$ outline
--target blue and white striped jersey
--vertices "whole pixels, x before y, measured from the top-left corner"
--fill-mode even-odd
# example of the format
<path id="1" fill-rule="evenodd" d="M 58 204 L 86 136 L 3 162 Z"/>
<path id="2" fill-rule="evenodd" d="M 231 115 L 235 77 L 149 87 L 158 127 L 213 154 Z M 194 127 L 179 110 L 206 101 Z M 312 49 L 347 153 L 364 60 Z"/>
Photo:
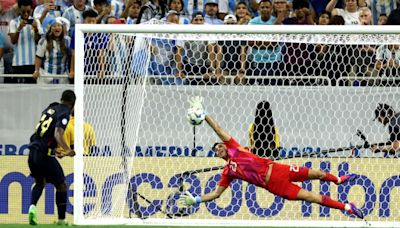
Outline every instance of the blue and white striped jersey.
<path id="1" fill-rule="evenodd" d="M 185 15 L 187 15 L 189 19 L 191 19 L 193 14 L 197 12 L 203 12 L 205 8 L 205 0 L 184 0 L 184 9 Z"/>
<path id="2" fill-rule="evenodd" d="M 21 29 L 19 36 L 18 42 L 14 46 L 13 66 L 17 66 L 34 65 L 36 49 L 35 34 L 32 25 L 28 24 Z M 21 19 L 20 16 L 10 21 L 9 33 L 16 33 Z M 43 32 L 40 21 L 37 19 L 35 19 L 38 26 L 38 30 L 39 34 L 43 34 Z M 30 19 L 34 19 L 31 16 Z"/>
<path id="3" fill-rule="evenodd" d="M 36 56 L 42 58 L 42 64 L 41 68 L 46 72 L 50 74 L 66 74 L 68 67 L 68 60 L 70 44 L 71 40 L 70 37 L 66 36 L 64 41 L 68 51 L 64 54 L 60 47 L 60 41 L 52 40 L 53 44 L 53 48 L 48 52 L 47 47 L 48 41 L 43 37 L 39 42 L 37 46 Z"/>
<path id="4" fill-rule="evenodd" d="M 40 19 L 44 10 L 47 6 L 46 4 L 42 4 L 37 6 L 36 7 L 34 10 L 33 15 L 35 19 Z M 57 17 L 61 17 L 63 13 L 61 10 L 50 10 L 46 15 L 46 17 L 51 16 L 55 18 Z"/>
<path id="5" fill-rule="evenodd" d="M 74 6 L 71 6 L 67 8 L 63 14 L 63 17 L 69 20 L 70 22 L 70 28 L 69 32 L 71 36 L 72 32 L 75 28 L 75 24 L 82 24 L 83 22 L 83 17 L 82 15 L 84 11 L 91 9 L 90 7 L 86 5 L 84 10 L 82 11 L 77 10 Z"/>

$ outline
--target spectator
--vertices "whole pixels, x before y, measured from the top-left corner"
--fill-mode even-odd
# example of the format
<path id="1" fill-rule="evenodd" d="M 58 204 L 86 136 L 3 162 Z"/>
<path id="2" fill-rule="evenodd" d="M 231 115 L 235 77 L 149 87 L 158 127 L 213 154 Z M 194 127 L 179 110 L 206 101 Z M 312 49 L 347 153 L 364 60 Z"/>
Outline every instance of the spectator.
<path id="1" fill-rule="evenodd" d="M 150 67 L 149 71 L 150 75 L 159 75 L 162 77 L 158 77 L 160 81 L 163 85 L 180 85 L 185 83 L 184 77 L 185 77 L 182 71 L 177 70 L 177 65 L 182 64 L 182 55 L 183 51 L 182 48 L 182 44 L 173 39 L 153 38 L 155 39 L 151 39 L 151 53 Z M 166 23 L 179 24 L 179 16 L 178 12 L 170 10 L 166 18 Z M 170 78 L 171 75 L 176 75 L 176 78 Z"/>
<path id="2" fill-rule="evenodd" d="M 11 20 L 12 20 L 18 16 L 18 9 L 19 11 L 17 4 L 9 6 L 4 3 L 0 3 L 0 33 L 2 33 L 5 39 L 5 43 L 3 49 L 4 71 L 5 74 L 11 74 L 13 73 L 12 69 L 13 53 L 13 45 L 11 41 L 10 36 L 7 35 L 9 31 L 9 27 Z"/>
<path id="3" fill-rule="evenodd" d="M 345 21 L 343 17 L 339 15 L 333 15 L 330 20 L 329 25 L 345 25 Z"/>
<path id="4" fill-rule="evenodd" d="M 330 11 L 333 17 L 334 16 L 338 15 L 342 16 L 345 22 L 345 25 L 358 25 L 359 23 L 359 13 L 357 0 L 345 0 L 345 7 L 344 9 L 338 8 L 334 8 L 338 0 L 331 0 L 327 6 L 326 9 L 329 13 Z M 365 2 L 360 4 L 363 4 L 360 6 L 366 6 Z"/>
<path id="5" fill-rule="evenodd" d="M 321 25 L 328 25 L 330 21 L 331 17 L 331 13 L 328 13 L 330 12 L 324 10 L 324 11 L 321 12 L 318 17 L 318 23 L 316 24 Z"/>
<path id="6" fill-rule="evenodd" d="M 68 79 L 70 84 L 74 84 L 74 76 L 75 68 L 74 70 L 75 64 L 75 52 L 74 54 L 75 46 L 75 31 L 73 31 L 71 36 L 70 49 L 70 55 L 71 53 L 70 62 L 69 76 Z"/>
<path id="7" fill-rule="evenodd" d="M 349 61 L 346 48 L 341 44 L 325 44 L 323 45 L 317 45 L 318 60 L 313 63 L 316 70 L 316 75 L 327 76 L 330 80 L 333 86 L 337 84 L 337 80 L 342 76 L 347 76 L 350 69 Z M 336 15 L 332 16 L 329 22 L 329 25 L 344 25 L 345 22 L 342 16 Z"/>
<path id="8" fill-rule="evenodd" d="M 272 17 L 272 4 L 270 0 L 261 0 L 259 4 L 259 12 L 260 16 L 254 18 L 249 21 L 249 24 L 252 25 L 272 25 L 275 23 L 276 19 L 273 15 Z"/>
<path id="9" fill-rule="evenodd" d="M 114 16 L 108 16 L 105 21 L 105 24 L 112 24 L 119 19 Z"/>
<path id="10" fill-rule="evenodd" d="M 50 77 L 45 78 L 42 76 L 53 75 L 66 75 L 68 71 L 68 61 L 70 54 L 70 37 L 65 35 L 69 32 L 64 28 L 63 21 L 58 18 L 53 19 L 50 23 L 50 27 L 47 32 L 44 38 L 40 40 L 37 48 L 35 64 L 35 71 L 32 76 L 41 84 L 64 84 L 69 82 L 66 78 L 58 79 L 54 79 Z"/>
<path id="11" fill-rule="evenodd" d="M 225 83 L 225 76 L 234 76 L 234 80 L 235 84 L 245 84 L 246 50 L 246 46 L 245 48 L 246 41 L 230 40 L 226 40 L 222 41 L 218 41 L 218 46 L 217 65 L 216 74 L 218 79 L 220 83 Z M 224 25 L 233 25 L 237 24 L 237 20 L 235 16 L 230 14 L 224 17 Z"/>
<path id="12" fill-rule="evenodd" d="M 179 72 L 184 72 L 183 74 L 191 76 L 204 76 L 210 72 L 210 62 L 209 58 L 208 49 L 209 42 L 202 40 L 185 40 L 183 44 L 183 48 L 180 53 L 183 57 L 183 66 L 178 63 L 177 67 Z M 204 25 L 204 18 L 201 12 L 193 13 L 193 17 L 191 22 L 193 26 Z M 199 79 L 193 79 L 189 78 L 191 84 L 196 85 L 202 83 L 204 79 L 197 80 Z M 185 53 L 182 52 L 185 51 Z"/>
<path id="13" fill-rule="evenodd" d="M 376 58 L 375 69 L 379 72 L 379 76 L 384 77 L 396 77 L 400 76 L 400 45 L 382 45 L 377 48 L 376 53 Z"/>
<path id="14" fill-rule="evenodd" d="M 392 11 L 388 17 L 386 25 L 400 25 L 400 9 L 396 9 Z"/>
<path id="15" fill-rule="evenodd" d="M 313 68 L 312 66 L 316 56 L 314 56 L 315 52 L 314 44 L 301 43 L 287 42 L 285 48 L 284 58 L 285 66 L 285 72 L 290 75 L 299 76 L 309 76 L 313 75 L 314 66 Z M 294 0 L 292 3 L 295 17 L 289 17 L 284 19 L 282 23 L 286 25 L 297 24 L 303 25 L 307 24 L 311 25 L 315 23 L 314 22 L 309 6 L 308 0 Z M 277 20 L 274 24 L 278 24 L 281 19 L 282 21 L 282 14 L 278 14 Z"/>
<path id="16" fill-rule="evenodd" d="M 359 17 L 360 25 L 372 25 L 372 19 L 371 10 L 367 7 L 361 7 L 359 10 Z"/>
<path id="17" fill-rule="evenodd" d="M 204 12 L 205 7 L 204 5 L 206 1 L 207 0 L 184 0 L 183 8 L 184 8 L 185 15 L 189 16 L 187 17 L 193 19 L 194 16 L 199 12 Z"/>
<path id="18" fill-rule="evenodd" d="M 205 15 L 204 20 L 205 18 L 205 24 L 210 24 L 219 25 L 223 24 L 223 21 L 218 18 L 218 11 L 219 13 L 218 6 L 218 0 L 206 0 L 205 5 Z"/>
<path id="19" fill-rule="evenodd" d="M 252 19 L 252 15 L 248 7 L 245 2 L 241 1 L 236 5 L 235 13 L 237 20 L 237 24 L 244 25 L 248 24 L 251 19 Z"/>
<path id="20" fill-rule="evenodd" d="M 371 0 L 371 4 L 370 6 L 372 15 L 373 23 L 374 25 L 378 25 L 378 23 L 379 15 L 383 14 L 388 15 L 390 15 L 391 12 L 397 8 L 396 4 L 397 6 L 396 0 Z"/>
<path id="21" fill-rule="evenodd" d="M 97 1 L 95 5 L 95 2 L 97 0 L 87 0 L 87 4 L 89 1 L 93 9 L 95 9 L 100 16 L 102 10 L 101 7 L 96 9 L 95 6 L 96 5 L 103 5 L 104 10 L 106 10 L 106 14 L 104 15 L 105 19 L 108 15 L 117 17 L 118 18 L 122 17 L 122 15 L 124 11 L 124 4 L 123 0 L 115 0 Z M 101 22 L 101 23 L 105 23 L 105 22 L 104 18 Z"/>
<path id="22" fill-rule="evenodd" d="M 325 11 L 327 6 L 330 1 L 331 0 L 311 0 L 309 1 L 312 8 L 316 15 L 321 15 L 322 12 Z M 343 8 L 343 2 L 341 1 L 337 1 L 336 5 L 333 6 L 333 8 Z"/>
<path id="23" fill-rule="evenodd" d="M 36 7 L 33 14 L 35 19 L 39 19 L 41 23 L 42 23 L 45 17 L 50 16 L 54 18 L 62 16 L 63 12 L 61 10 L 61 5 L 56 4 L 56 0 L 44 0 L 44 3 L 40 5 L 36 6 Z"/>
<path id="24" fill-rule="evenodd" d="M 187 18 L 183 9 L 184 9 L 184 1 L 182 0 L 171 0 L 168 6 L 169 10 L 173 10 L 177 12 L 178 12 L 179 16 L 179 24 L 190 24 L 190 20 Z"/>
<path id="25" fill-rule="evenodd" d="M 249 66 L 245 67 L 247 68 L 246 75 L 255 75 L 264 76 L 268 75 L 275 76 L 280 75 L 283 68 L 282 59 L 282 52 L 283 44 L 275 42 L 257 41 L 249 41 L 248 43 L 251 48 L 249 59 Z M 276 19 L 272 14 L 272 3 L 268 0 L 261 0 L 259 4 L 259 12 L 260 16 L 252 19 L 249 23 L 251 25 L 270 25 L 274 24 Z M 257 80 L 259 84 L 264 84 L 269 83 L 269 79 L 265 80 Z M 276 83 L 276 80 L 272 80 L 271 83 Z M 254 82 L 250 79 L 249 82 L 251 84 Z"/>
<path id="26" fill-rule="evenodd" d="M 378 20 L 378 25 L 386 25 L 388 18 L 386 14 L 380 14 Z"/>
<path id="27" fill-rule="evenodd" d="M 231 14 L 233 14 L 235 10 L 236 6 L 236 0 L 218 0 L 218 6 L 219 12 L 218 16 L 220 19 L 224 19 L 226 15 Z"/>
<path id="28" fill-rule="evenodd" d="M 308 0 L 293 0 L 292 5 L 293 3 L 293 8 L 295 17 L 289 17 L 283 18 L 285 13 L 281 13 L 283 12 L 282 10 L 280 14 L 279 12 L 275 23 L 276 24 L 305 24 L 313 25 L 315 23 L 311 14 L 311 10 L 309 9 L 309 5 Z"/>
<path id="29" fill-rule="evenodd" d="M 93 0 L 93 9 L 96 10 L 98 15 L 96 20 L 97 24 L 101 24 L 101 23 L 105 24 L 106 22 L 107 17 L 112 16 L 111 12 L 112 8 L 110 2 L 107 0 Z"/>
<path id="30" fill-rule="evenodd" d="M 278 21 L 280 22 L 284 19 L 289 17 L 291 15 L 292 5 L 290 2 L 289 4 L 287 0 L 273 0 L 273 7 L 272 14 L 274 17 L 278 17 L 278 15 L 281 15 L 281 19 Z"/>
<path id="31" fill-rule="evenodd" d="M 75 29 L 75 24 L 82 24 L 83 22 L 83 15 L 82 17 L 83 12 L 90 9 L 91 8 L 87 5 L 85 3 L 86 0 L 73 0 L 73 5 L 67 8 L 63 14 L 63 17 L 69 20 L 70 22 L 70 29 L 69 33 L 71 36 L 72 38 L 72 33 Z"/>
<path id="32" fill-rule="evenodd" d="M 242 2 L 247 6 L 250 13 L 251 18 L 258 16 L 258 12 L 259 0 L 239 0 L 235 1 L 238 2 L 235 4 L 240 4 L 238 3 Z M 238 17 L 238 19 L 238 24 L 240 21 Z"/>
<path id="33" fill-rule="evenodd" d="M 166 16 L 166 13 L 167 7 L 164 1 L 165 0 L 150 0 L 141 8 L 136 24 L 142 23 L 148 21 L 154 18 L 158 20 L 160 20 Z"/>
<path id="34" fill-rule="evenodd" d="M 127 10 L 128 8 L 127 20 L 127 24 L 136 24 L 137 19 L 139 15 L 141 7 L 141 1 L 137 0 L 129 0 L 127 5 L 126 8 Z"/>
<path id="35" fill-rule="evenodd" d="M 33 8 L 33 4 L 32 0 L 18 0 L 18 6 L 20 10 L 20 16 L 14 19 L 10 23 L 9 34 L 11 41 L 14 45 L 13 68 L 13 74 L 31 74 L 35 71 L 34 62 L 36 50 L 36 45 L 40 38 L 40 36 L 43 32 L 41 26 L 40 21 L 30 16 L 32 13 Z M 6 78 L 4 82 L 11 83 L 35 83 L 34 79 L 31 77 L 27 78 Z"/>
<path id="36" fill-rule="evenodd" d="M 97 76 L 98 78 L 102 78 L 106 75 L 105 62 L 105 49 L 107 48 L 109 41 L 109 36 L 104 33 L 85 33 L 85 46 L 84 71 L 85 75 L 90 76 Z M 84 12 L 83 15 L 84 20 L 83 24 L 96 24 L 97 22 L 98 15 L 95 11 L 90 9 Z"/>

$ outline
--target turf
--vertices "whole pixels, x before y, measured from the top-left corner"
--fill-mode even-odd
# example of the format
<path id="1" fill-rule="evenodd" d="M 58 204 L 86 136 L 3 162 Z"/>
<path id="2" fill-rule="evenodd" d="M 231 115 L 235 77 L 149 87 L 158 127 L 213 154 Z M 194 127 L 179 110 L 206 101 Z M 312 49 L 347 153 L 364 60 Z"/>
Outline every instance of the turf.
<path id="1" fill-rule="evenodd" d="M 43 228 L 59 228 L 63 226 L 51 225 L 47 224 L 34 226 L 22 224 L 0 224 L 0 228 Z M 69 227 L 71 227 L 80 228 L 78 227 L 87 228 L 104 228 L 108 227 L 113 228 L 125 228 L 129 226 L 125 225 L 105 226 L 73 226 L 75 225 Z M 184 226 L 130 226 L 128 227 L 137 228 L 184 228 Z M 192 227 L 191 225 L 191 228 L 227 228 L 225 227 Z M 234 227 L 237 228 L 249 228 L 247 227 Z M 276 228 L 274 227 L 264 227 L 267 228 Z M 288 228 L 295 228 L 293 227 L 285 227 Z M 264 228 L 262 227 L 256 227 L 259 228 Z M 281 228 L 283 227 L 278 227 Z"/>

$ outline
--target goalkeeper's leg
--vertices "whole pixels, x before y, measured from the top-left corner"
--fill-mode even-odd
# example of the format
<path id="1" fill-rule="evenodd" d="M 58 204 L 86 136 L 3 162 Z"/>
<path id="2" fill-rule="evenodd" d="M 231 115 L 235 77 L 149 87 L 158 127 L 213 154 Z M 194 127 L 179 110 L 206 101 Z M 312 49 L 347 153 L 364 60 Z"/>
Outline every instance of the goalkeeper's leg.
<path id="1" fill-rule="evenodd" d="M 338 185 L 347 182 L 352 181 L 358 176 L 355 174 L 351 174 L 339 177 L 335 176 L 328 172 L 324 172 L 319 170 L 315 170 L 309 169 L 308 172 L 307 179 L 309 180 L 318 179 L 320 180 L 332 182 Z"/>
<path id="2" fill-rule="evenodd" d="M 351 214 L 353 214 L 359 218 L 363 219 L 364 217 L 363 212 L 359 209 L 352 203 L 346 203 L 346 204 L 335 200 L 327 196 L 321 195 L 302 189 L 300 189 L 297 195 L 297 200 L 302 200 L 313 203 L 317 203 L 324 206 L 341 210 L 344 210 Z"/>

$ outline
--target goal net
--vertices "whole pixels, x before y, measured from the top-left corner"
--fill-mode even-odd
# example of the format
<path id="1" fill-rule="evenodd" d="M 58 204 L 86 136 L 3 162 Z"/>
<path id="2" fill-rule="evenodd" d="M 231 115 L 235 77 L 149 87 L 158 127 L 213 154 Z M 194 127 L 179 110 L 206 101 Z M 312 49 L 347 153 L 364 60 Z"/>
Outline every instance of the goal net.
<path id="1" fill-rule="evenodd" d="M 76 224 L 127 224 L 267 226 L 376 226 L 399 226 L 400 206 L 400 164 L 396 151 L 379 151 L 370 148 L 388 146 L 399 139 L 400 117 L 398 113 L 400 96 L 399 82 L 400 36 L 390 34 L 390 28 L 367 33 L 362 28 L 305 26 L 260 28 L 256 26 L 178 26 L 177 25 L 139 25 L 133 29 L 122 26 L 100 26 L 92 28 L 84 25 L 77 25 L 76 38 L 76 73 L 84 76 L 76 78 L 76 152 L 74 179 L 74 218 Z M 295 164 L 329 172 L 339 176 L 354 173 L 359 176 L 355 181 L 337 186 L 328 182 L 314 180 L 296 184 L 307 190 L 326 195 L 343 202 L 353 202 L 365 213 L 366 221 L 360 220 L 342 211 L 300 201 L 289 201 L 273 195 L 266 190 L 239 180 L 234 181 L 218 200 L 186 207 L 176 203 L 182 192 L 189 191 L 195 196 L 215 190 L 225 161 L 217 157 L 211 147 L 219 138 L 206 123 L 195 127 L 186 120 L 187 99 L 192 96 L 203 96 L 205 109 L 242 145 L 249 147 L 253 153 L 287 164 Z M 96 136 L 90 136 L 85 129 L 90 125 Z"/>

